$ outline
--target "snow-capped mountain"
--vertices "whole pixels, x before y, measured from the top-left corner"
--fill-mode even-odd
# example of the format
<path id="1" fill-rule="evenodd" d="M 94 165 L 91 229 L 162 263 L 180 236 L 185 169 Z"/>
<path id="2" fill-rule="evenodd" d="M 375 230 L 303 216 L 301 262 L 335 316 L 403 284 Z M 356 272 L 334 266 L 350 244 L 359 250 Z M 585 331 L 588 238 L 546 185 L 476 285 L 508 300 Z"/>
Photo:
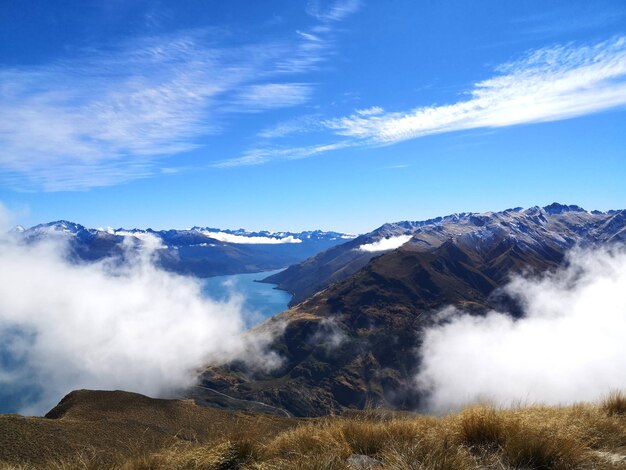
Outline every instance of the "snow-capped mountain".
<path id="1" fill-rule="evenodd" d="M 385 224 L 373 231 L 336 246 L 267 279 L 294 294 L 292 303 L 296 304 L 333 283 L 344 279 L 361 269 L 374 257 L 406 245 L 421 251 L 433 251 L 447 241 L 452 239 L 461 246 L 478 247 L 482 250 L 490 250 L 504 238 L 518 246 L 537 251 L 545 255 L 547 250 L 560 252 L 575 245 L 626 241 L 626 211 L 588 211 L 578 206 L 554 203 L 545 207 L 513 208 L 498 212 L 472 213 L 459 213 L 422 221 L 404 221 Z"/>
<path id="2" fill-rule="evenodd" d="M 79 260 L 95 260 L 110 256 L 123 256 L 128 247 L 128 241 L 138 247 L 149 240 L 156 241 L 158 260 L 163 267 L 176 272 L 201 276 L 208 276 L 272 270 L 298 262 L 355 236 L 334 232 L 315 231 L 297 232 L 271 232 L 267 231 L 253 232 L 242 229 L 234 230 L 200 227 L 183 230 L 166 230 L 111 228 L 87 228 L 77 223 L 61 220 L 24 229 L 15 227 L 13 233 L 29 242 L 47 238 L 61 237 L 69 242 L 72 256 Z"/>
<path id="3" fill-rule="evenodd" d="M 294 232 L 275 232 L 265 231 L 253 232 L 243 229 L 231 230 L 227 230 L 205 227 L 193 227 L 191 230 L 202 234 L 210 238 L 229 243 L 244 244 L 271 244 L 294 243 L 300 243 L 306 240 L 342 240 L 355 238 L 357 236 L 335 232 L 326 232 L 318 230 L 314 231 Z"/>

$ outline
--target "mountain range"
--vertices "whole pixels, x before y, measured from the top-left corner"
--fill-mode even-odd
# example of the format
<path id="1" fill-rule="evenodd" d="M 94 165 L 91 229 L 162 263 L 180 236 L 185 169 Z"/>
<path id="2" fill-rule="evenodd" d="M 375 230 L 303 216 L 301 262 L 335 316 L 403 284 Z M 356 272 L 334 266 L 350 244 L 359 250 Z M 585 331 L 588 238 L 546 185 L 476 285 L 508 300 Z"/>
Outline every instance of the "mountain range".
<path id="1" fill-rule="evenodd" d="M 624 211 L 611 210 L 606 212 L 594 211 L 588 212 L 578 206 L 554 203 L 545 207 L 534 207 L 525 210 L 519 207 L 499 212 L 453 214 L 423 221 L 405 221 L 385 224 L 371 232 L 360 236 L 331 248 L 265 279 L 266 282 L 272 283 L 293 294 L 292 307 L 335 282 L 343 280 L 365 267 L 371 259 L 405 244 L 420 252 L 434 251 L 447 241 L 457 239 L 460 244 L 487 247 L 504 237 L 526 249 L 534 250 L 555 249 L 560 252 L 577 244 L 625 240 L 624 223 Z"/>
<path id="2" fill-rule="evenodd" d="M 156 244 L 156 261 L 161 267 L 174 272 L 202 277 L 257 272 L 279 269 L 302 260 L 354 237 L 343 233 L 319 231 L 291 232 L 247 231 L 243 229 L 233 230 L 204 227 L 194 227 L 184 230 L 174 230 L 87 228 L 77 223 L 62 220 L 25 228 L 18 226 L 12 232 L 27 242 L 48 238 L 61 238 L 68 241 L 70 248 L 70 257 L 77 261 L 93 261 L 113 256 L 123 257 L 130 246 L 138 248 L 150 237 Z"/>
<path id="3" fill-rule="evenodd" d="M 283 359 L 281 366 L 271 371 L 259 370 L 238 361 L 219 366 L 209 365 L 199 373 L 198 385 L 183 393 L 202 405 L 258 411 L 263 406 L 297 416 L 316 416 L 374 405 L 399 409 L 419 409 L 424 398 L 413 381 L 420 368 L 419 350 L 424 329 L 433 326 L 435 314 L 450 305 L 478 315 L 494 308 L 518 317 L 521 307 L 501 289 L 516 273 L 541 274 L 563 266 L 568 251 L 575 247 L 605 246 L 626 243 L 626 210 L 588 211 L 576 206 L 555 203 L 544 207 L 514 208 L 496 212 L 454 214 L 423 221 L 405 221 L 385 224 L 369 233 L 355 236 L 332 232 L 254 232 L 197 227 L 186 230 L 90 229 L 64 220 L 29 228 L 15 228 L 14 234 L 27 242 L 58 236 L 69 241 L 70 255 L 79 263 L 111 256 L 124 257 L 129 249 L 140 248 L 149 238 L 156 247 L 157 263 L 170 271 L 199 276 L 206 276 L 263 271 L 292 264 L 289 268 L 264 280 L 294 294 L 290 308 L 257 327 L 256 331 L 272 333 L 271 350 Z"/>
<path id="4" fill-rule="evenodd" d="M 546 207 L 516 208 L 498 212 L 457 214 L 421 222 L 402 222 L 384 225 L 372 232 L 331 248 L 280 273 L 267 279 L 294 293 L 294 305 L 258 328 L 276 334 L 271 349 L 283 358 L 283 366 L 270 372 L 260 372 L 240 363 L 205 368 L 200 377 L 201 388 L 190 390 L 187 394 L 202 403 L 213 404 L 216 391 L 241 400 L 259 401 L 282 408 L 297 416 L 314 416 L 373 405 L 402 409 L 418 409 L 424 397 L 415 387 L 414 378 L 420 367 L 420 359 L 416 352 L 420 345 L 424 329 L 433 324 L 435 314 L 450 304 L 478 315 L 494 307 L 515 317 L 520 311 L 515 299 L 507 297 L 500 289 L 517 273 L 540 274 L 563 265 L 567 252 L 574 247 L 622 244 L 626 241 L 626 211 L 590 212 L 579 207 L 554 203 Z"/>

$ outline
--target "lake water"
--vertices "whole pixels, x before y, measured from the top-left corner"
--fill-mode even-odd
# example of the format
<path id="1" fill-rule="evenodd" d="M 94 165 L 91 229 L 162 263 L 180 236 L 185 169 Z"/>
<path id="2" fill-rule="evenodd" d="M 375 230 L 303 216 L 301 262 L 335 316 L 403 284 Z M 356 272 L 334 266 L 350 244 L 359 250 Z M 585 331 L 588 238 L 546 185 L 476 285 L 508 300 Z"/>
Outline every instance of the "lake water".
<path id="1" fill-rule="evenodd" d="M 252 327 L 262 322 L 266 319 L 288 308 L 288 304 L 291 299 L 291 295 L 284 291 L 276 289 L 274 284 L 256 282 L 282 270 L 277 270 L 267 272 L 210 277 L 204 280 L 204 292 L 206 296 L 217 300 L 226 300 L 233 295 L 239 295 L 243 297 L 243 312 L 247 327 Z"/>

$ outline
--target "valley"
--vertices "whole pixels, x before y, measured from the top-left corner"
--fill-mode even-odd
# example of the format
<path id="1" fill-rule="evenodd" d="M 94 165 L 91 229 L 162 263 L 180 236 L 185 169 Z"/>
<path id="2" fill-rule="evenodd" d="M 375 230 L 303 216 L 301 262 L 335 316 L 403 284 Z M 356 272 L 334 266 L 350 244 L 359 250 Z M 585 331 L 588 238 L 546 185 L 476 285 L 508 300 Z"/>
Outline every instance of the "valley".
<path id="1" fill-rule="evenodd" d="M 234 295 L 242 298 L 243 306 L 243 315 L 246 321 L 246 328 L 253 327 L 275 315 L 287 309 L 292 296 L 284 291 L 276 288 L 274 284 L 259 282 L 266 277 L 280 273 L 282 269 L 276 271 L 216 276 L 208 278 L 202 280 L 204 294 L 211 299 L 225 301 Z"/>

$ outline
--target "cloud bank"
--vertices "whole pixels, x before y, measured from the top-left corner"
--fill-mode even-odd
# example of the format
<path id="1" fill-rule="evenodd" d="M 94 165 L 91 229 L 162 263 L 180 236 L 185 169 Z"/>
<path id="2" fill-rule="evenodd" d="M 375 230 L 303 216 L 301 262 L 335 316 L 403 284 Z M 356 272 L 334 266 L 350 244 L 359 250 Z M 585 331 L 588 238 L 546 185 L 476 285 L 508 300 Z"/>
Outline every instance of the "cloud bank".
<path id="1" fill-rule="evenodd" d="M 246 326 L 242 314 L 242 300 L 236 296 L 222 302 L 209 300 L 203 296 L 201 281 L 156 269 L 152 261 L 153 250 L 158 242 L 151 246 L 144 240 L 142 252 L 132 254 L 130 262 L 122 266 L 112 260 L 78 265 L 66 261 L 64 240 L 55 240 L 26 245 L 6 236 L 0 239 L 0 396 L 5 407 L 12 402 L 12 410 L 28 414 L 42 414 L 57 403 L 64 394 L 78 388 L 130 390 L 154 396 L 166 394 L 193 383 L 195 369 L 209 362 L 218 362 L 237 358 L 250 361 L 261 367 L 272 367 L 278 359 L 263 352 L 264 338 L 241 334 Z"/>
<path id="2" fill-rule="evenodd" d="M 432 411 L 443 412 L 475 401 L 488 400 L 504 405 L 520 402 L 562 404 L 599 399 L 611 389 L 626 389 L 626 377 L 623 372 L 626 367 L 626 298 L 623 294 L 626 289 L 626 250 L 575 251 L 570 254 L 568 267 L 539 279 L 516 277 L 504 290 L 520 301 L 525 314 L 517 320 L 504 313 L 492 311 L 485 316 L 472 316 L 450 307 L 441 313 L 441 324 L 425 331 L 421 350 L 422 364 L 417 380 L 418 387 L 429 394 L 428 406 Z"/>

